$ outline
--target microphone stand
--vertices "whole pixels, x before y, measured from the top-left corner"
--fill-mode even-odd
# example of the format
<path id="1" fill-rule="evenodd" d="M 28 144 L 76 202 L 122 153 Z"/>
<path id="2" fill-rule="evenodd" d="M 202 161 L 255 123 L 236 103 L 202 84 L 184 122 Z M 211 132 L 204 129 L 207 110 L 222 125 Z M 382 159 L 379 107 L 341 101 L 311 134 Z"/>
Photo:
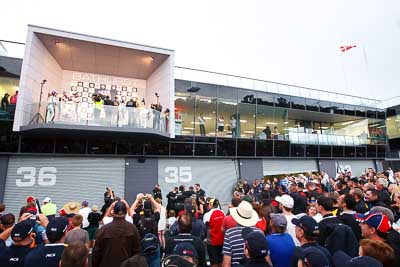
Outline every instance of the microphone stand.
<path id="1" fill-rule="evenodd" d="M 38 110 L 36 114 L 35 114 L 31 120 L 28 125 L 31 125 L 34 121 L 37 125 L 39 122 L 40 119 L 44 124 L 45 121 L 43 117 L 40 112 L 41 106 L 42 95 L 43 91 L 43 87 L 47 80 L 43 80 L 41 83 L 40 97 L 39 99 Z"/>

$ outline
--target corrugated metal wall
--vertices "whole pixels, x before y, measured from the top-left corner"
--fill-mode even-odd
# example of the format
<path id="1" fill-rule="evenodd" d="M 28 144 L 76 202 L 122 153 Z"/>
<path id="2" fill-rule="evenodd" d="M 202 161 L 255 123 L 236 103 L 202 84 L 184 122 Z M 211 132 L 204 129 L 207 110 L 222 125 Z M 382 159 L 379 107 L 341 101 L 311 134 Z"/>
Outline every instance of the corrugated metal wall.
<path id="1" fill-rule="evenodd" d="M 219 199 L 221 203 L 227 203 L 231 201 L 232 195 L 232 190 L 237 180 L 237 171 L 233 160 L 227 160 L 191 159 L 158 159 L 158 181 L 162 190 L 163 197 L 176 186 L 185 185 L 186 188 L 198 182 L 206 192 L 207 196 L 215 197 Z"/>
<path id="2" fill-rule="evenodd" d="M 293 159 L 267 159 L 263 161 L 263 174 L 266 175 L 286 174 L 295 173 L 300 173 L 305 172 L 318 171 L 318 166 L 316 160 Z"/>
<path id="3" fill-rule="evenodd" d="M 121 158 L 59 157 L 39 157 L 10 157 L 9 161 L 4 199 L 8 211 L 18 214 L 21 206 L 25 205 L 26 197 L 32 195 L 39 198 L 40 202 L 47 196 L 51 198 L 59 209 L 67 202 L 88 200 L 90 205 L 95 204 L 100 208 L 103 204 L 103 196 L 106 186 L 111 186 L 117 196 L 124 196 L 125 160 Z"/>

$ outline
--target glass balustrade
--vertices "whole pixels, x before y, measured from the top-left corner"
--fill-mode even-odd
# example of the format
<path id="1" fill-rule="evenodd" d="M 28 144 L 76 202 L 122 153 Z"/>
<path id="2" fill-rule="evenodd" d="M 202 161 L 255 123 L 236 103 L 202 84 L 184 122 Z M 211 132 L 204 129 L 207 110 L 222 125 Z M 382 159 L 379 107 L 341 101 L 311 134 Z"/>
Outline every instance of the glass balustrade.
<path id="1" fill-rule="evenodd" d="M 41 103 L 40 114 L 43 117 L 44 121 L 37 117 L 32 116 L 31 120 L 28 124 L 41 124 L 43 123 L 50 124 L 75 125 L 88 126 L 113 127 L 118 128 L 150 128 L 162 132 L 168 132 L 167 121 L 166 114 L 152 109 L 127 107 L 123 106 L 115 106 L 99 105 L 84 103 L 76 103 L 71 101 L 67 102 L 61 101 L 54 104 Z M 34 114 L 34 111 L 38 111 L 38 102 L 27 107 L 30 114 Z"/>
<path id="2" fill-rule="evenodd" d="M 293 132 L 289 132 L 287 139 L 293 144 L 321 145 L 345 146 L 359 146 L 371 144 L 377 144 L 376 138 L 371 138 L 360 136 L 350 136 L 331 134 L 320 134 Z"/>

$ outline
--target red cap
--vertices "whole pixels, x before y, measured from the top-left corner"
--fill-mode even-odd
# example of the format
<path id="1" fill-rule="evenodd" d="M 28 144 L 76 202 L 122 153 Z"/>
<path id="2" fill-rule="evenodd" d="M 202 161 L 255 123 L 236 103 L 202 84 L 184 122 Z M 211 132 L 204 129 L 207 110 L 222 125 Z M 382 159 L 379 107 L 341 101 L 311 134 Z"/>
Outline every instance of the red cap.
<path id="1" fill-rule="evenodd" d="M 61 208 L 59 211 L 60 216 L 66 216 L 67 214 L 64 208 Z"/>
<path id="2" fill-rule="evenodd" d="M 31 196 L 28 196 L 26 201 L 28 202 L 26 203 L 35 202 L 35 197 Z"/>

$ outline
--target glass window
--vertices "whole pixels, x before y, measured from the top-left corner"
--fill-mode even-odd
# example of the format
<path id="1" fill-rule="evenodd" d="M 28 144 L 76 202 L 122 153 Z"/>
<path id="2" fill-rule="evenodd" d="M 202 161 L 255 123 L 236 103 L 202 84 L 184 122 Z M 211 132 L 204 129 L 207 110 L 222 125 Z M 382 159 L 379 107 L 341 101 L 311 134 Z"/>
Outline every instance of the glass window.
<path id="1" fill-rule="evenodd" d="M 177 143 L 171 142 L 171 155 L 175 155 L 192 156 L 193 154 L 193 143 Z"/>
<path id="2" fill-rule="evenodd" d="M 272 139 L 272 133 L 274 128 L 277 124 L 278 123 L 274 121 L 275 119 L 274 113 L 275 111 L 274 107 L 258 105 L 257 107 L 256 128 L 256 134 L 257 138 L 265 140 L 268 139 Z"/>
<path id="3" fill-rule="evenodd" d="M 366 115 L 366 108 L 362 106 L 357 106 L 356 109 L 356 113 L 355 115 L 359 117 L 365 117 Z"/>
<path id="4" fill-rule="evenodd" d="M 35 138 L 25 137 L 23 137 L 21 141 L 21 152 L 26 153 L 53 153 L 53 140 Z"/>
<path id="5" fill-rule="evenodd" d="M 110 140 L 106 139 L 90 140 L 89 138 L 88 142 L 87 153 L 90 154 L 115 154 L 116 150 L 116 143 Z"/>
<path id="6" fill-rule="evenodd" d="M 333 109 L 331 109 L 331 105 L 330 102 L 326 101 L 320 101 L 319 104 L 319 110 L 320 112 L 329 113 L 333 113 Z"/>
<path id="7" fill-rule="evenodd" d="M 332 150 L 331 146 L 320 146 L 320 157 L 331 157 L 332 155 Z"/>
<path id="8" fill-rule="evenodd" d="M 316 145 L 307 145 L 306 148 L 306 157 L 318 157 L 318 146 Z"/>
<path id="9" fill-rule="evenodd" d="M 255 142 L 254 140 L 238 139 L 237 146 L 238 146 L 237 151 L 237 156 L 247 156 L 254 157 L 255 155 Z"/>
<path id="10" fill-rule="evenodd" d="M 262 105 L 265 106 L 274 106 L 274 95 L 272 94 L 261 92 L 257 92 L 257 97 L 256 101 L 258 106 Z"/>
<path id="11" fill-rule="evenodd" d="M 195 143 L 195 155 L 198 156 L 215 156 L 216 152 L 216 147 L 215 143 L 208 144 L 200 143 Z"/>
<path id="12" fill-rule="evenodd" d="M 346 104 L 344 106 L 344 115 L 353 116 L 355 115 L 355 106 Z"/>
<path id="13" fill-rule="evenodd" d="M 12 122 L 6 122 L 2 121 L 4 122 L 0 122 L 0 151 L 3 152 L 18 152 L 19 142 L 19 137 L 18 135 L 13 133 L 12 128 Z"/>
<path id="14" fill-rule="evenodd" d="M 385 151 L 385 145 L 378 145 L 377 148 L 377 157 L 380 158 L 385 158 L 386 154 L 385 153 L 386 149 Z"/>
<path id="15" fill-rule="evenodd" d="M 340 146 L 332 146 L 332 157 L 343 157 L 344 155 L 344 147 Z"/>
<path id="16" fill-rule="evenodd" d="M 59 138 L 57 139 L 56 140 L 56 153 L 67 154 L 85 154 L 86 152 L 86 140 L 82 139 L 75 139 Z"/>
<path id="17" fill-rule="evenodd" d="M 360 147 L 356 147 L 356 157 L 363 158 L 361 157 L 366 157 L 366 147 L 364 146 L 358 146 Z"/>
<path id="18" fill-rule="evenodd" d="M 273 141 L 271 140 L 257 140 L 256 143 L 256 155 L 262 157 L 272 157 L 273 155 Z"/>
<path id="19" fill-rule="evenodd" d="M 332 109 L 334 114 L 344 114 L 344 109 L 343 104 L 335 103 L 331 103 L 331 109 Z"/>
<path id="20" fill-rule="evenodd" d="M 346 146 L 344 149 L 345 157 L 355 157 L 355 148 L 352 146 Z"/>
<path id="21" fill-rule="evenodd" d="M 292 144 L 290 148 L 291 150 L 291 156 L 294 157 L 304 157 L 305 147 L 304 145 L 298 144 Z"/>
<path id="22" fill-rule="evenodd" d="M 291 107 L 292 109 L 305 110 L 305 107 L 306 103 L 304 98 L 291 96 Z"/>
<path id="23" fill-rule="evenodd" d="M 226 157 L 229 156 L 236 156 L 236 139 L 222 138 L 218 138 L 217 141 L 217 155 Z"/>
<path id="24" fill-rule="evenodd" d="M 372 158 L 376 158 L 377 152 L 377 147 L 374 145 L 367 145 L 367 157 Z"/>
<path id="25" fill-rule="evenodd" d="M 252 139 L 256 136 L 255 129 L 255 113 L 256 109 L 255 100 L 255 96 L 254 92 L 250 91 L 242 90 L 238 90 L 238 97 L 239 101 L 238 106 L 238 112 L 236 116 L 232 115 L 229 119 L 229 127 L 231 131 L 233 137 L 235 134 L 235 130 L 239 138 L 247 138 Z M 236 128 L 232 127 L 235 126 Z"/>
<path id="26" fill-rule="evenodd" d="M 290 96 L 282 95 L 276 95 L 274 101 L 275 99 L 275 107 L 280 107 L 289 108 L 290 106 Z"/>
<path id="27" fill-rule="evenodd" d="M 146 144 L 145 143 L 144 150 L 145 155 L 169 155 L 169 142 L 165 141 L 166 142 L 150 142 Z"/>
<path id="28" fill-rule="evenodd" d="M 191 127 L 195 128 L 196 141 L 198 136 L 204 137 L 206 136 L 215 137 L 216 135 L 217 109 L 217 102 L 215 98 L 210 99 L 210 98 L 200 96 L 196 100 L 196 120 L 194 126 Z"/>
<path id="29" fill-rule="evenodd" d="M 380 119 L 385 119 L 386 117 L 385 110 L 378 110 L 377 113 L 377 118 Z"/>
<path id="30" fill-rule="evenodd" d="M 195 114 L 195 109 L 194 105 L 195 105 L 194 97 L 193 97 L 186 93 L 179 95 L 175 94 L 175 135 L 188 135 L 193 136 L 195 128 L 195 122 L 194 118 Z"/>
<path id="31" fill-rule="evenodd" d="M 127 141 L 122 140 L 117 143 L 117 154 L 122 155 L 143 155 L 143 144 L 138 142 L 135 142 L 131 140 L 125 140 Z"/>
<path id="32" fill-rule="evenodd" d="M 238 89 L 230 87 L 220 86 L 218 89 L 218 106 L 217 111 L 218 109 L 217 120 L 217 128 L 215 129 L 217 132 L 217 137 L 236 137 L 240 132 L 237 127 L 241 124 L 238 123 L 239 119 L 237 113 L 237 97 Z M 236 124 L 236 128 L 232 127 Z"/>
<path id="33" fill-rule="evenodd" d="M 306 99 L 306 110 L 310 111 L 314 111 L 318 112 L 319 110 L 319 103 L 322 101 L 311 99 Z"/>
<path id="34" fill-rule="evenodd" d="M 277 157 L 287 157 L 289 156 L 289 152 L 290 142 L 286 141 L 285 141 L 274 140 L 274 156 Z"/>

